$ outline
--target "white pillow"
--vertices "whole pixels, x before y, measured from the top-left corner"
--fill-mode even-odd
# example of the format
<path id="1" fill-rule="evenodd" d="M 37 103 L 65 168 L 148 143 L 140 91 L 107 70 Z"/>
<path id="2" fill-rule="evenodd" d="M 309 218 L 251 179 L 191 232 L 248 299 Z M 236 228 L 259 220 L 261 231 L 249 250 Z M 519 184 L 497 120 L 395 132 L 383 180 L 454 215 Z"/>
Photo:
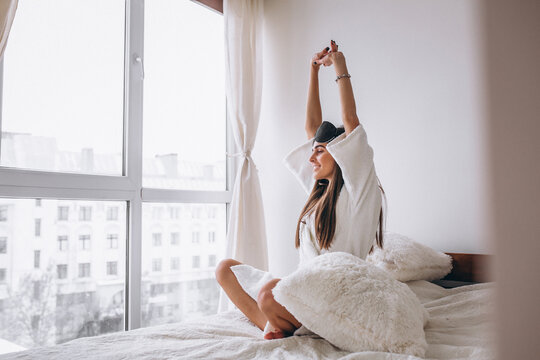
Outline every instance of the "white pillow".
<path id="1" fill-rule="evenodd" d="M 427 346 L 423 328 L 428 318 L 427 312 L 414 293 L 404 284 L 395 280 L 384 271 L 351 254 L 342 252 L 332 252 L 321 255 L 306 262 L 293 273 L 282 279 L 273 290 L 274 298 L 281 304 L 306 327 L 338 347 L 352 352 L 365 351 L 379 351 L 408 354 L 423 357 Z"/>
<path id="2" fill-rule="evenodd" d="M 396 233 L 385 232 L 383 243 L 383 250 L 375 246 L 373 251 L 365 260 L 389 272 L 391 276 L 400 281 L 425 280 L 429 281 L 441 279 L 451 271 L 452 267 L 452 259 L 449 255 L 442 253 L 422 244 L 418 243 L 407 237 Z"/>

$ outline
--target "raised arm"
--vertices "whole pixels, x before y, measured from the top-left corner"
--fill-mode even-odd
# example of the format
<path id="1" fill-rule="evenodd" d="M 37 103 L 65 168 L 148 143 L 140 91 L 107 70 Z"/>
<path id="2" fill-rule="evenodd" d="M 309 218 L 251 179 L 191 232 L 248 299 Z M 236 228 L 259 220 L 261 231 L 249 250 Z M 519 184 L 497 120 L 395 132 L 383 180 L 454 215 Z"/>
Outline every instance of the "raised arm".
<path id="1" fill-rule="evenodd" d="M 320 66 L 316 61 L 322 59 L 327 54 L 330 48 L 328 47 L 313 56 L 310 67 L 310 74 L 308 94 L 305 129 L 308 139 L 313 138 L 318 128 L 322 122 L 322 113 L 319 95 L 319 83 L 318 74 Z"/>
<path id="2" fill-rule="evenodd" d="M 350 78 L 347 77 L 343 77 L 336 81 L 339 89 L 342 115 L 342 119 L 344 126 L 346 135 L 349 135 L 359 124 L 359 120 L 356 113 L 356 108 L 354 96 Z M 315 61 L 326 66 L 334 65 L 336 76 L 340 76 L 348 73 L 345 58 L 342 52 L 338 51 L 338 46 L 332 40 L 331 45 L 331 52 L 321 60 Z"/>
<path id="3" fill-rule="evenodd" d="M 343 123 L 344 125 L 346 135 L 349 135 L 359 124 L 359 120 L 357 116 L 354 96 L 350 78 L 346 77 L 342 77 L 337 82 L 339 90 Z M 341 52 L 336 52 L 334 55 L 334 65 L 337 76 L 348 74 L 345 58 Z"/>

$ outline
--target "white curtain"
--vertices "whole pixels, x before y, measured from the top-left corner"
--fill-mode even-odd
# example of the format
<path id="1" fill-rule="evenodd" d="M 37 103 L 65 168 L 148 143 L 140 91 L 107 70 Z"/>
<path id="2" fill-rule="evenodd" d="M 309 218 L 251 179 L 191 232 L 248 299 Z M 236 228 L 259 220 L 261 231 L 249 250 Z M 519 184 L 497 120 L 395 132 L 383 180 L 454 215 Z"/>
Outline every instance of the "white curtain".
<path id="1" fill-rule="evenodd" d="M 262 56 L 263 0 L 224 0 L 225 50 L 227 108 L 236 145 L 240 152 L 236 156 L 240 159 L 234 187 L 227 238 L 227 256 L 262 270 L 268 270 L 268 261 L 266 235 L 262 198 L 258 173 L 251 154 L 255 141 L 259 122 L 262 92 Z"/>
<path id="2" fill-rule="evenodd" d="M 15 14 L 17 8 L 18 0 L 0 0 L 0 59 L 2 58 L 7 42 L 10 30 Z"/>

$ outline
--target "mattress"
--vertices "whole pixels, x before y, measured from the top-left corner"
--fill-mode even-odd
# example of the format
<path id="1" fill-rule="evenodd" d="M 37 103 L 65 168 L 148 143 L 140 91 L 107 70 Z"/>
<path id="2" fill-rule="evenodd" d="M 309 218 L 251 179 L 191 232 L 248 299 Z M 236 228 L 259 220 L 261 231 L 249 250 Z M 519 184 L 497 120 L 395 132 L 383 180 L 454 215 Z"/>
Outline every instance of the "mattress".
<path id="1" fill-rule="evenodd" d="M 239 311 L 235 310 L 190 321 L 145 328 L 95 337 L 78 339 L 55 346 L 38 348 L 0 356 L 0 359 L 178 359 L 327 359 L 414 360 L 419 358 L 413 356 L 371 351 L 352 353 L 338 349 L 325 340 L 315 335 L 296 336 L 275 340 L 262 340 L 262 332 Z M 426 359 L 494 359 L 495 355 L 492 347 L 494 336 L 492 315 L 494 307 L 494 283 L 476 284 L 447 289 L 426 281 L 415 281 L 406 283 L 418 297 L 429 313 L 430 317 L 425 329 L 428 346 Z"/>

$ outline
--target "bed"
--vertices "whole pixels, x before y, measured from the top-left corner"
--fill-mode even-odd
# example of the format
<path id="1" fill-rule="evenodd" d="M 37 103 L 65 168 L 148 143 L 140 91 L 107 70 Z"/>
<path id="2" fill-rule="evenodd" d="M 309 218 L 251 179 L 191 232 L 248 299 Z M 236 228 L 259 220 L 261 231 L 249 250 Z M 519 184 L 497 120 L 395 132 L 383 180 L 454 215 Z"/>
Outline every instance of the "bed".
<path id="1" fill-rule="evenodd" d="M 296 336 L 270 341 L 262 339 L 262 332 L 239 311 L 235 310 L 187 322 L 163 325 L 90 338 L 83 338 L 59 345 L 33 349 L 1 356 L 0 359 L 275 359 L 340 359 L 406 360 L 420 359 L 414 356 L 372 351 L 352 353 L 338 349 L 325 340 L 315 335 Z M 494 282 L 476 283 L 486 280 L 485 273 L 477 271 L 481 267 L 474 265 L 485 259 L 481 255 L 453 254 L 454 271 L 438 284 L 423 280 L 407 282 L 408 287 L 414 292 L 429 313 L 429 320 L 425 329 L 428 346 L 425 359 L 495 359 L 491 344 L 494 338 L 492 319 L 494 295 Z M 463 285 L 455 287 L 445 287 L 440 285 L 450 286 Z"/>

